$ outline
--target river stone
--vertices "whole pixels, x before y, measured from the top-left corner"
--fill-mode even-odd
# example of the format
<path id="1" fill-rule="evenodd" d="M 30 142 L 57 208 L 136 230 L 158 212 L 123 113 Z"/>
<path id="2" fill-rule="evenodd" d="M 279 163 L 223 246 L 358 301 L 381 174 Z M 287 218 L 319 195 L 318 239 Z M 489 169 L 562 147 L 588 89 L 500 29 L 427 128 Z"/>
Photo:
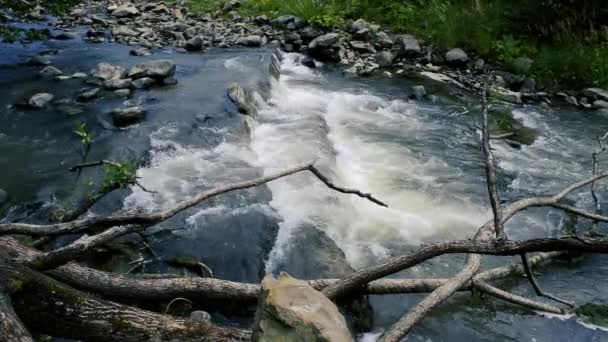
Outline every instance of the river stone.
<path id="1" fill-rule="evenodd" d="M 1 189 L 0 190 L 0 206 L 1 206 L 8 201 L 9 197 L 8 193 L 5 190 Z"/>
<path id="2" fill-rule="evenodd" d="M 29 99 L 28 103 L 30 107 L 34 108 L 39 109 L 44 107 L 54 99 L 53 95 L 49 93 L 38 93 L 40 94 L 36 94 Z"/>
<path id="3" fill-rule="evenodd" d="M 188 40 L 187 40 L 184 46 L 186 50 L 194 52 L 195 51 L 201 51 L 203 48 L 203 38 L 200 36 L 196 36 L 192 38 Z M 178 40 L 182 40 L 181 38 L 179 39 L 175 39 Z"/>
<path id="4" fill-rule="evenodd" d="M 406 34 L 398 37 L 397 42 L 399 49 L 399 55 L 408 57 L 415 56 L 419 55 L 421 52 L 421 48 L 417 40 L 413 35 Z"/>
<path id="5" fill-rule="evenodd" d="M 112 29 L 112 35 L 115 36 L 123 36 L 134 37 L 139 36 L 139 33 L 125 25 L 120 25 L 113 28 Z"/>
<path id="6" fill-rule="evenodd" d="M 208 322 L 211 320 L 211 316 L 208 312 L 199 310 L 200 311 L 195 311 L 191 312 L 190 316 L 188 317 L 192 320 L 202 322 Z"/>
<path id="7" fill-rule="evenodd" d="M 78 95 L 77 97 L 78 101 L 86 102 L 96 98 L 101 90 L 100 88 L 92 88 L 94 89 L 85 90 Z"/>
<path id="8" fill-rule="evenodd" d="M 371 53 L 375 55 L 376 51 L 373 46 L 369 43 L 360 41 L 351 41 L 350 44 L 353 49 L 361 53 Z"/>
<path id="9" fill-rule="evenodd" d="M 118 18 L 131 17 L 136 15 L 139 14 L 139 10 L 133 5 L 129 3 L 125 3 L 120 5 L 115 9 L 111 12 L 111 15 Z"/>
<path id="10" fill-rule="evenodd" d="M 469 60 L 469 58 L 465 51 L 459 48 L 458 48 L 450 50 L 446 53 L 445 58 L 446 62 L 450 65 L 455 66 L 462 66 L 466 64 Z"/>
<path id="11" fill-rule="evenodd" d="M 323 32 L 318 29 L 311 26 L 307 26 L 299 31 L 300 36 L 303 40 L 310 41 L 324 34 L 323 33 Z"/>
<path id="12" fill-rule="evenodd" d="M 149 88 L 157 82 L 153 79 L 148 77 L 144 77 L 133 81 L 131 82 L 132 86 L 136 88 L 137 89 L 147 89 Z"/>
<path id="13" fill-rule="evenodd" d="M 96 69 L 93 74 L 93 76 L 102 80 L 119 79 L 123 79 L 126 75 L 126 69 L 121 66 L 117 66 L 106 63 L 99 63 Z"/>
<path id="14" fill-rule="evenodd" d="M 63 72 L 59 69 L 55 67 L 51 66 L 48 66 L 44 68 L 38 73 L 39 77 L 46 78 L 52 78 L 63 74 Z"/>
<path id="15" fill-rule="evenodd" d="M 131 56 L 147 56 L 151 55 L 151 51 L 147 48 L 137 48 L 139 49 L 134 49 L 129 52 Z"/>
<path id="16" fill-rule="evenodd" d="M 110 79 L 105 81 L 104 82 L 104 88 L 108 90 L 114 90 L 130 88 L 132 84 L 131 83 L 131 79 Z"/>
<path id="17" fill-rule="evenodd" d="M 258 47 L 263 44 L 262 43 L 262 39 L 263 38 L 258 35 L 252 35 L 240 38 L 235 42 L 239 45 L 250 47 Z"/>
<path id="18" fill-rule="evenodd" d="M 493 87 L 490 89 L 490 93 L 496 98 L 507 102 L 518 104 L 522 103 L 522 100 L 521 93 L 517 92 L 514 92 L 504 88 L 498 87 Z"/>
<path id="19" fill-rule="evenodd" d="M 131 107 L 124 109 L 114 109 L 112 112 L 113 121 L 115 126 L 120 127 L 125 127 L 142 121 L 145 117 L 146 111 L 141 107 Z"/>
<path id="20" fill-rule="evenodd" d="M 390 37 L 386 32 L 381 31 L 376 33 L 375 37 L 376 41 L 376 45 L 383 48 L 391 48 L 394 44 L 393 40 Z"/>
<path id="21" fill-rule="evenodd" d="M 342 38 L 341 34 L 335 33 L 329 33 L 318 37 L 311 41 L 308 47 L 311 55 L 316 58 L 323 61 L 340 61 L 341 57 L 341 48 L 339 44 Z"/>
<path id="22" fill-rule="evenodd" d="M 287 29 L 297 29 L 303 27 L 305 22 L 302 18 L 292 15 L 283 15 L 274 19 L 272 23 L 276 26 L 280 28 Z"/>
<path id="23" fill-rule="evenodd" d="M 352 23 L 350 30 L 351 30 L 351 33 L 355 33 L 361 30 L 366 29 L 368 28 L 369 24 L 363 19 L 359 19 Z"/>
<path id="24" fill-rule="evenodd" d="M 601 100 L 597 100 L 592 103 L 592 107 L 595 109 L 608 109 L 608 101 Z"/>
<path id="25" fill-rule="evenodd" d="M 534 63 L 532 59 L 525 57 L 518 57 L 513 60 L 510 64 L 513 71 L 517 74 L 523 75 L 528 73 L 530 70 L 533 64 Z"/>
<path id="26" fill-rule="evenodd" d="M 257 114 L 257 110 L 253 101 L 251 94 L 246 90 L 242 88 L 239 84 L 235 82 L 230 85 L 227 92 L 228 97 L 231 102 L 236 106 L 239 113 L 251 116 L 255 116 Z"/>
<path id="27" fill-rule="evenodd" d="M 305 281 L 295 279 L 284 273 L 276 279 L 271 276 L 265 277 L 262 282 L 262 292 L 259 298 L 253 332 L 252 341 L 256 342 L 285 341 L 329 342 L 333 341 L 338 342 L 354 341 L 349 331 L 345 320 L 334 303 L 321 293 L 315 290 Z"/>
<path id="28" fill-rule="evenodd" d="M 593 99 L 597 99 L 601 100 L 608 101 L 608 90 L 606 90 L 599 88 L 588 88 L 582 91 L 583 96 Z"/>
<path id="29" fill-rule="evenodd" d="M 113 95 L 117 97 L 127 97 L 131 95 L 131 89 L 127 88 L 123 89 L 119 89 L 112 92 Z"/>
<path id="30" fill-rule="evenodd" d="M 395 58 L 392 52 L 388 51 L 382 51 L 377 54 L 376 53 L 375 59 L 376 63 L 381 67 L 390 67 L 392 64 Z"/>
<path id="31" fill-rule="evenodd" d="M 176 70 L 176 64 L 171 60 L 156 60 L 153 61 L 142 63 L 135 65 L 129 72 L 128 76 L 132 79 L 137 79 L 145 77 L 148 77 L 156 79 L 162 79 L 173 76 Z"/>

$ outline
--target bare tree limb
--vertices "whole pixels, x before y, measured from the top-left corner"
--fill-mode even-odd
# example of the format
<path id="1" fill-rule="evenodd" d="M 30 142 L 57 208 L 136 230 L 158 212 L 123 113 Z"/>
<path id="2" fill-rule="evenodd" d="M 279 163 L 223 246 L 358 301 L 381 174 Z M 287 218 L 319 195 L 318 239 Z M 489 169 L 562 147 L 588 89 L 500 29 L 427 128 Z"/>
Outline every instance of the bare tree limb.
<path id="1" fill-rule="evenodd" d="M 551 294 L 544 292 L 537 281 L 535 276 L 532 270 L 528 259 L 526 254 L 522 252 L 521 257 L 522 263 L 524 267 L 526 275 L 529 281 L 533 287 L 537 295 L 540 296 L 545 297 L 558 302 L 569 306 L 574 308 L 574 304 L 568 301 L 559 298 Z"/>
<path id="2" fill-rule="evenodd" d="M 473 284 L 475 288 L 480 290 L 483 292 L 511 303 L 529 308 L 529 309 L 547 312 L 557 314 L 563 314 L 565 311 L 558 307 L 543 303 L 534 301 L 524 297 L 510 293 L 492 286 L 480 280 L 473 279 Z"/>

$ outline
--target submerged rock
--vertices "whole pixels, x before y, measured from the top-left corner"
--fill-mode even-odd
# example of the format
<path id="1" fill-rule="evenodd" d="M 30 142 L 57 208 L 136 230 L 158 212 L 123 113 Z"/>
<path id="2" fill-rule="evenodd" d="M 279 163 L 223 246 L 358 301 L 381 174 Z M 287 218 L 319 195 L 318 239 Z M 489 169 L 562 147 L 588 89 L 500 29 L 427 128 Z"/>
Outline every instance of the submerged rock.
<path id="1" fill-rule="evenodd" d="M 99 88 L 94 88 L 92 89 L 86 89 L 77 96 L 77 100 L 80 101 L 84 102 L 89 101 L 97 97 L 99 93 L 102 90 Z"/>
<path id="2" fill-rule="evenodd" d="M 124 109 L 114 109 L 112 112 L 113 121 L 115 126 L 120 127 L 125 127 L 137 123 L 141 121 L 145 118 L 146 111 L 141 107 L 132 107 Z"/>
<path id="3" fill-rule="evenodd" d="M 176 65 L 173 61 L 169 60 L 157 60 L 153 61 L 142 63 L 136 65 L 130 70 L 128 74 L 129 78 L 136 79 L 145 77 L 149 77 L 155 79 L 162 79 L 173 76 L 176 70 Z"/>
<path id="4" fill-rule="evenodd" d="M 64 31 L 54 37 L 55 39 L 60 40 L 69 40 L 76 39 L 80 37 L 78 33 Z"/>
<path id="5" fill-rule="evenodd" d="M 54 99 L 54 95 L 53 95 L 49 93 L 40 93 L 31 97 L 28 102 L 29 106 L 33 108 L 39 109 L 44 107 L 48 104 Z"/>
<path id="6" fill-rule="evenodd" d="M 151 55 L 151 51 L 147 48 L 137 48 L 139 49 L 130 50 L 129 54 L 133 56 L 147 56 Z"/>
<path id="7" fill-rule="evenodd" d="M 232 83 L 229 87 L 227 93 L 229 100 L 236 106 L 239 113 L 247 115 L 253 116 L 257 114 L 257 110 L 254 103 L 251 95 L 248 91 L 244 89 L 237 83 Z"/>
<path id="8" fill-rule="evenodd" d="M 353 341 L 345 320 L 334 303 L 321 293 L 315 290 L 305 281 L 295 279 L 286 274 L 282 274 L 276 279 L 268 275 L 262 282 L 262 292 L 259 299 L 252 341 L 262 342 L 269 341 L 305 341 L 309 342 L 346 341 Z"/>
<path id="9" fill-rule="evenodd" d="M 131 82 L 132 86 L 136 88 L 137 89 L 147 89 L 149 88 L 157 82 L 153 79 L 148 77 L 144 77 L 133 81 Z"/>

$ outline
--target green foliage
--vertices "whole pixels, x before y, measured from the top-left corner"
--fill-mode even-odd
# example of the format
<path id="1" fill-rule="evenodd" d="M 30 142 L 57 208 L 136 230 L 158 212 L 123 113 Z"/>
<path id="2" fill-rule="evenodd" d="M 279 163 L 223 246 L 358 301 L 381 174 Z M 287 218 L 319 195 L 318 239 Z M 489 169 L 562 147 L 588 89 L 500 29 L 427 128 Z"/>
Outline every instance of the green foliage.
<path id="1" fill-rule="evenodd" d="M 0 8 L 11 9 L 16 13 L 22 15 L 27 13 L 33 9 L 37 6 L 42 6 L 52 14 L 56 15 L 65 13 L 73 6 L 81 1 L 79 0 L 30 0 L 26 1 L 22 0 L 0 0 Z"/>
<path id="2" fill-rule="evenodd" d="M 115 189 L 126 188 L 135 183 L 137 178 L 136 173 L 136 168 L 134 164 L 128 163 L 116 163 L 112 162 L 105 165 L 106 172 L 101 187 L 101 192 L 106 193 L 115 190 Z"/>
<path id="3" fill-rule="evenodd" d="M 2 41 L 8 43 L 13 43 L 19 41 L 27 41 L 46 40 L 50 38 L 51 32 L 47 29 L 25 29 L 13 27 L 2 25 L 0 25 L 0 38 L 2 38 Z"/>
<path id="4" fill-rule="evenodd" d="M 516 39 L 511 35 L 505 35 L 499 40 L 494 43 L 493 48 L 496 58 L 503 63 L 508 64 L 518 57 L 534 55 L 536 54 L 535 48 L 531 46 L 526 44 L 523 40 Z"/>
<path id="5" fill-rule="evenodd" d="M 321 15 L 316 15 L 310 18 L 308 21 L 311 25 L 316 26 L 322 28 L 330 28 L 337 27 L 341 26 L 345 24 L 345 20 L 338 16 L 330 14 L 325 14 Z"/>

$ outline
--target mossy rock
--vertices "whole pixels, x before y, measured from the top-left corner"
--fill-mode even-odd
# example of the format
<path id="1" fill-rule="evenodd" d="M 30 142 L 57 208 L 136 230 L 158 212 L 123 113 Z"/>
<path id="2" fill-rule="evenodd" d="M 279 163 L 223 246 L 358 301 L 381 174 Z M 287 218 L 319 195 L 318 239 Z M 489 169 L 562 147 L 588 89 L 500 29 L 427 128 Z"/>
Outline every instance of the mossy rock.
<path id="1" fill-rule="evenodd" d="M 593 324 L 608 327 L 608 305 L 601 305 L 589 303 L 579 307 L 575 310 L 576 314 L 580 316 L 587 321 Z"/>

